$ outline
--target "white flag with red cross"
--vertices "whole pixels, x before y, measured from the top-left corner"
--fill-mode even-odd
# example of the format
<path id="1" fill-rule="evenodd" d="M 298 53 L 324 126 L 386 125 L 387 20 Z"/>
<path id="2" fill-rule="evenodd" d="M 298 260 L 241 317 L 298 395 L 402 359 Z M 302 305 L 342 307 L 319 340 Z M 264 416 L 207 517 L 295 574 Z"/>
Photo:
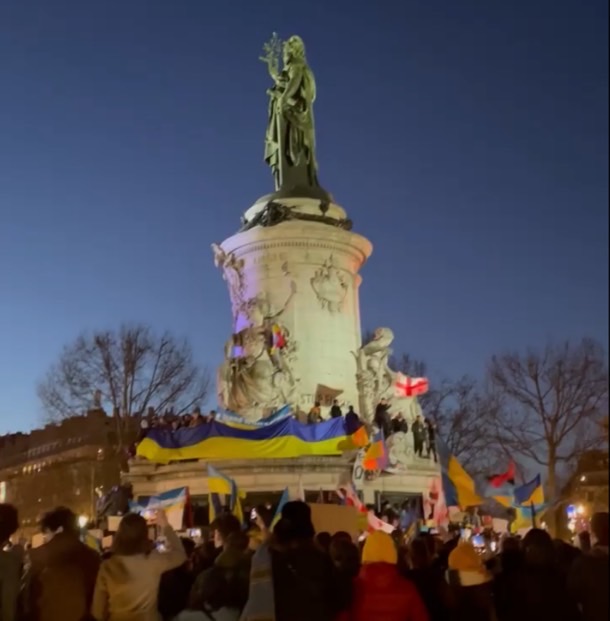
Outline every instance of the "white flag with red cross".
<path id="1" fill-rule="evenodd" d="M 427 378 L 415 377 L 410 377 L 406 376 L 401 373 L 397 373 L 394 385 L 395 393 L 395 397 L 416 397 L 427 393 L 429 389 L 429 382 Z"/>

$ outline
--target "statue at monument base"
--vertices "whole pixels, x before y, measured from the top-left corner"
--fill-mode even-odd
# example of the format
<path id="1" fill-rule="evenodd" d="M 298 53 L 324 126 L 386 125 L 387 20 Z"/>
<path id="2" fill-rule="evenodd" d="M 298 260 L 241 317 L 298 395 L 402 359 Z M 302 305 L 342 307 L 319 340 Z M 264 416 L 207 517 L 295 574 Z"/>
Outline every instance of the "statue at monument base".
<path id="1" fill-rule="evenodd" d="M 357 382 L 360 404 L 360 414 L 368 423 L 372 423 L 377 404 L 383 399 L 390 404 L 392 411 L 401 413 L 410 425 L 417 417 L 423 414 L 417 398 L 397 394 L 396 385 L 402 375 L 391 369 L 389 365 L 389 361 L 392 351 L 390 347 L 394 338 L 393 330 L 386 327 L 376 328 L 372 339 L 366 343 L 354 354 L 357 366 Z"/>

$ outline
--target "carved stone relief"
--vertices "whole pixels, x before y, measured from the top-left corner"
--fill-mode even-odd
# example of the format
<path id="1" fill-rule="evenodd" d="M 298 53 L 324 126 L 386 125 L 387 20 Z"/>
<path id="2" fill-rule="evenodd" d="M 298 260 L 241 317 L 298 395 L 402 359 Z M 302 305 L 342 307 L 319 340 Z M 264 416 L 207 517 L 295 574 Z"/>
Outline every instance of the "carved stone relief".
<path id="1" fill-rule="evenodd" d="M 370 424 L 373 420 L 376 406 L 382 398 L 389 402 L 393 413 L 401 412 L 409 424 L 423 414 L 417 397 L 395 396 L 395 385 L 398 379 L 398 373 L 392 370 L 389 365 L 389 359 L 392 353 L 390 346 L 394 338 L 393 331 L 389 328 L 377 328 L 370 342 L 364 344 L 357 352 L 353 352 L 356 359 L 357 371 L 356 375 L 361 414 Z"/>
<path id="2" fill-rule="evenodd" d="M 268 292 L 262 292 L 258 295 L 241 301 L 235 310 L 235 316 L 239 318 L 241 328 L 232 335 L 225 347 L 225 360 L 219 369 L 217 378 L 219 403 L 222 407 L 239 414 L 249 421 L 257 420 L 274 409 L 293 402 L 298 381 L 293 372 L 297 349 L 297 343 L 280 319 L 296 293 L 296 283 L 290 280 L 290 293 L 279 308 L 272 302 Z"/>
<path id="3" fill-rule="evenodd" d="M 233 316 L 236 317 L 238 309 L 243 303 L 245 295 L 245 278 L 243 270 L 244 266 L 244 259 L 240 259 L 232 252 L 227 253 L 217 244 L 213 243 L 212 248 L 214 255 L 214 262 L 216 267 L 222 269 L 223 274 L 223 278 L 227 283 L 231 300 Z"/>
<path id="4" fill-rule="evenodd" d="M 348 285 L 347 279 L 335 265 L 332 254 L 314 274 L 310 281 L 313 289 L 323 309 L 327 309 L 332 313 L 340 311 L 347 295 Z"/>

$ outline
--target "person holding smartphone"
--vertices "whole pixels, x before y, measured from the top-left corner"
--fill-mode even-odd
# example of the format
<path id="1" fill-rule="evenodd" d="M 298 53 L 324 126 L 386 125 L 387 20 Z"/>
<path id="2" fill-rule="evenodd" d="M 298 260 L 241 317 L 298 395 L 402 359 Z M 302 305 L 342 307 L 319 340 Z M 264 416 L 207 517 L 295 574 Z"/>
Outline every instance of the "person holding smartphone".
<path id="1" fill-rule="evenodd" d="M 129 514 L 123 517 L 114 541 L 112 557 L 102 563 L 96 584 L 92 608 L 92 615 L 96 621 L 161 621 L 157 607 L 159 584 L 163 573 L 181 566 L 187 559 L 183 546 L 179 538 L 169 524 L 165 512 L 161 510 L 156 512 L 155 521 L 166 541 L 166 551 L 161 552 L 155 548 L 148 535 L 148 524 L 142 516 L 135 514 Z"/>

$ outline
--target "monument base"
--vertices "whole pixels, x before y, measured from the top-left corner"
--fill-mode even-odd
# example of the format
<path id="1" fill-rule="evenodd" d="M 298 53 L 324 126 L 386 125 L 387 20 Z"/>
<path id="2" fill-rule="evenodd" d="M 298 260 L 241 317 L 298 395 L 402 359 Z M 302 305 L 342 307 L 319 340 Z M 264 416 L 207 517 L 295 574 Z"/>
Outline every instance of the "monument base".
<path id="1" fill-rule="evenodd" d="M 240 490 L 247 494 L 277 494 L 288 488 L 293 499 L 298 497 L 301 489 L 311 492 L 332 492 L 352 481 L 353 464 L 347 457 L 303 457 L 298 459 L 240 460 L 228 460 L 213 464 L 224 473 L 235 480 Z M 207 479 L 204 475 L 206 462 L 185 462 L 166 465 L 160 465 L 137 459 L 131 462 L 129 472 L 122 475 L 122 482 L 133 486 L 134 498 L 152 496 L 185 486 L 189 488 L 189 494 L 194 503 L 207 504 L 209 491 Z M 383 475 L 371 480 L 363 480 L 356 485 L 362 494 L 365 504 L 377 504 L 380 493 L 396 497 L 412 495 L 426 495 L 431 488 L 439 483 L 439 470 L 433 462 L 422 459 L 420 464 L 415 464 L 405 471 L 390 475 Z"/>
<path id="2" fill-rule="evenodd" d="M 319 201 L 307 198 L 283 200 L 278 213 L 290 216 L 278 221 L 263 219 L 269 208 L 268 202 L 260 201 L 245 212 L 243 230 L 214 247 L 217 265 L 223 269 L 223 275 L 228 284 L 233 314 L 233 332 L 225 348 L 225 360 L 218 373 L 218 399 L 221 406 L 242 416 L 249 421 L 254 421 L 287 404 L 296 410 L 306 412 L 319 400 L 330 407 L 335 396 L 342 404 L 358 407 L 356 353 L 361 345 L 359 302 L 360 268 L 371 254 L 372 246 L 368 240 L 339 224 L 347 221 L 345 210 L 333 203 L 326 204 L 322 214 Z M 320 222 L 319 217 L 337 225 Z"/>

